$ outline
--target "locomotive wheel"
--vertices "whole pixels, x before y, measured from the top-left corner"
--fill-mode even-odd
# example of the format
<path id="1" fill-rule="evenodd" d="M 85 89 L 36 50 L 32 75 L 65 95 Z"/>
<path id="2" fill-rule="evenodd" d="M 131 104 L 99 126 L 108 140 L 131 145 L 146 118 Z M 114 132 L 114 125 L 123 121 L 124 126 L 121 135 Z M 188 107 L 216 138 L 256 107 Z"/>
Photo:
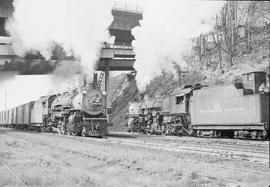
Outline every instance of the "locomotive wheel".
<path id="1" fill-rule="evenodd" d="M 86 137 L 86 128 L 84 126 L 82 132 L 82 137 Z"/>
<path id="2" fill-rule="evenodd" d="M 196 130 L 190 129 L 188 133 L 190 136 L 196 136 Z"/>
<path id="3" fill-rule="evenodd" d="M 257 137 L 257 133 L 258 135 L 257 131 L 252 131 L 251 134 L 252 139 L 256 139 Z"/>
<path id="4" fill-rule="evenodd" d="M 267 131 L 265 130 L 263 130 L 261 137 L 262 139 L 266 139 L 267 137 Z"/>
<path id="5" fill-rule="evenodd" d="M 72 136 L 72 131 L 71 133 L 70 129 L 67 129 L 67 130 L 66 134 L 70 136 L 71 134 Z"/>

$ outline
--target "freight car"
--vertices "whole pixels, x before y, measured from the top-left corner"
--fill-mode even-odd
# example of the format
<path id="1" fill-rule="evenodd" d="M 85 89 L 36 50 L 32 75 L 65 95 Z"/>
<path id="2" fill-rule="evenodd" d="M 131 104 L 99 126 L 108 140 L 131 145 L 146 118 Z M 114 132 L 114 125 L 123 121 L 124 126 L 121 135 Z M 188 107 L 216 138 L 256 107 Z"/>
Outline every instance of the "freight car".
<path id="1" fill-rule="evenodd" d="M 167 97 L 163 97 L 160 107 L 152 107 L 151 111 L 142 104 L 146 101 L 142 100 L 138 105 L 133 104 L 127 116 L 129 119 L 129 124 L 130 130 L 135 122 L 138 126 L 144 126 L 143 121 L 139 119 L 145 117 L 144 110 L 150 111 L 153 120 L 151 122 L 151 133 L 160 132 L 152 129 L 160 129 L 162 134 L 173 134 L 180 135 L 185 134 L 199 136 L 211 136 L 215 137 L 226 136 L 240 138 L 265 139 L 269 134 L 269 76 L 267 77 L 265 72 L 256 71 L 243 74 L 242 77 L 242 82 L 235 82 L 234 84 L 214 87 L 209 87 L 205 85 L 198 84 L 194 86 L 186 86 L 183 88 L 178 88 Z M 132 115 L 132 111 L 139 111 L 137 115 Z M 135 106 L 139 107 L 139 110 L 134 109 Z"/>
<path id="2" fill-rule="evenodd" d="M 108 111 L 105 106 L 105 93 L 96 88 L 96 82 L 93 82 L 71 92 L 66 92 L 62 94 L 57 94 L 39 98 L 37 101 L 32 101 L 9 110 L 0 112 L 0 126 L 6 126 L 27 129 L 31 129 L 49 131 L 57 129 L 61 132 L 67 134 L 73 134 L 85 136 L 95 136 L 102 137 L 106 135 L 107 131 L 107 115 Z"/>

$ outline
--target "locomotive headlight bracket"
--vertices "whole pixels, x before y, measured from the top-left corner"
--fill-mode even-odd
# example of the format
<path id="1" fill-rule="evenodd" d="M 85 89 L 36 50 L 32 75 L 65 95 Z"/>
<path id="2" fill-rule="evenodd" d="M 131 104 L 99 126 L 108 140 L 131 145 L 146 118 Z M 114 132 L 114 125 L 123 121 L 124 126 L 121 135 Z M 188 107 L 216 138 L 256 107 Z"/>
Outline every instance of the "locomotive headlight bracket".
<path id="1" fill-rule="evenodd" d="M 107 110 L 107 114 L 111 114 L 112 112 L 112 107 L 108 107 L 106 108 Z"/>

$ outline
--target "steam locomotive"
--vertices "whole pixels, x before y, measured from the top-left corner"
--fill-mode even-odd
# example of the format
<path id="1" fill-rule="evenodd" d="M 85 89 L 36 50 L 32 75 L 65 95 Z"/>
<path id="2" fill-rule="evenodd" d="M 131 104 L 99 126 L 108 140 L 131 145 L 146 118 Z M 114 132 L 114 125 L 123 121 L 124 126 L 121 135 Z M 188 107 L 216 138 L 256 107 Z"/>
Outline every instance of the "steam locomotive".
<path id="1" fill-rule="evenodd" d="M 67 92 L 60 94 L 56 94 L 39 98 L 37 101 L 32 101 L 9 110 L 0 112 L 0 125 L 25 129 L 31 129 L 49 132 L 56 131 L 63 134 L 68 134 L 88 136 L 102 137 L 106 135 L 107 131 L 108 118 L 107 117 L 108 111 L 105 105 L 105 100 L 106 94 L 100 90 L 95 82 L 89 83 L 83 86 L 79 89 L 76 89 L 71 92 Z"/>
<path id="2" fill-rule="evenodd" d="M 130 132 L 137 132 L 157 134 L 187 135 L 217 137 L 223 136 L 241 138 L 264 139 L 269 136 L 269 74 L 267 77 L 265 72 L 256 71 L 243 74 L 241 81 L 237 81 L 233 84 L 213 87 L 209 87 L 206 85 L 197 84 L 193 86 L 188 85 L 177 89 L 167 97 L 163 97 L 151 99 L 144 98 L 139 102 L 130 103 L 129 112 L 126 116 L 128 120 L 127 124 Z"/>

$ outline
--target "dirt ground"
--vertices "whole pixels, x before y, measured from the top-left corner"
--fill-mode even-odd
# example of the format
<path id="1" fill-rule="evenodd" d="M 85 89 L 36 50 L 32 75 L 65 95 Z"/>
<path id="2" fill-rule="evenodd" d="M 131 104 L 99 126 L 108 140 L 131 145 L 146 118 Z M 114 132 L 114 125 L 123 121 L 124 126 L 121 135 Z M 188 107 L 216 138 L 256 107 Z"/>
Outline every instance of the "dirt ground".
<path id="1" fill-rule="evenodd" d="M 110 142 L 111 137 L 103 139 L 72 137 L 50 134 L 31 133 L 0 128 L 0 186 L 118 186 L 208 186 L 261 186 L 265 187 L 270 185 L 270 173 L 269 164 L 253 163 L 225 158 L 221 159 L 211 155 L 195 153 L 177 152 L 172 152 L 133 145 L 124 145 Z M 126 135 L 125 139 L 135 139 L 136 137 Z"/>

